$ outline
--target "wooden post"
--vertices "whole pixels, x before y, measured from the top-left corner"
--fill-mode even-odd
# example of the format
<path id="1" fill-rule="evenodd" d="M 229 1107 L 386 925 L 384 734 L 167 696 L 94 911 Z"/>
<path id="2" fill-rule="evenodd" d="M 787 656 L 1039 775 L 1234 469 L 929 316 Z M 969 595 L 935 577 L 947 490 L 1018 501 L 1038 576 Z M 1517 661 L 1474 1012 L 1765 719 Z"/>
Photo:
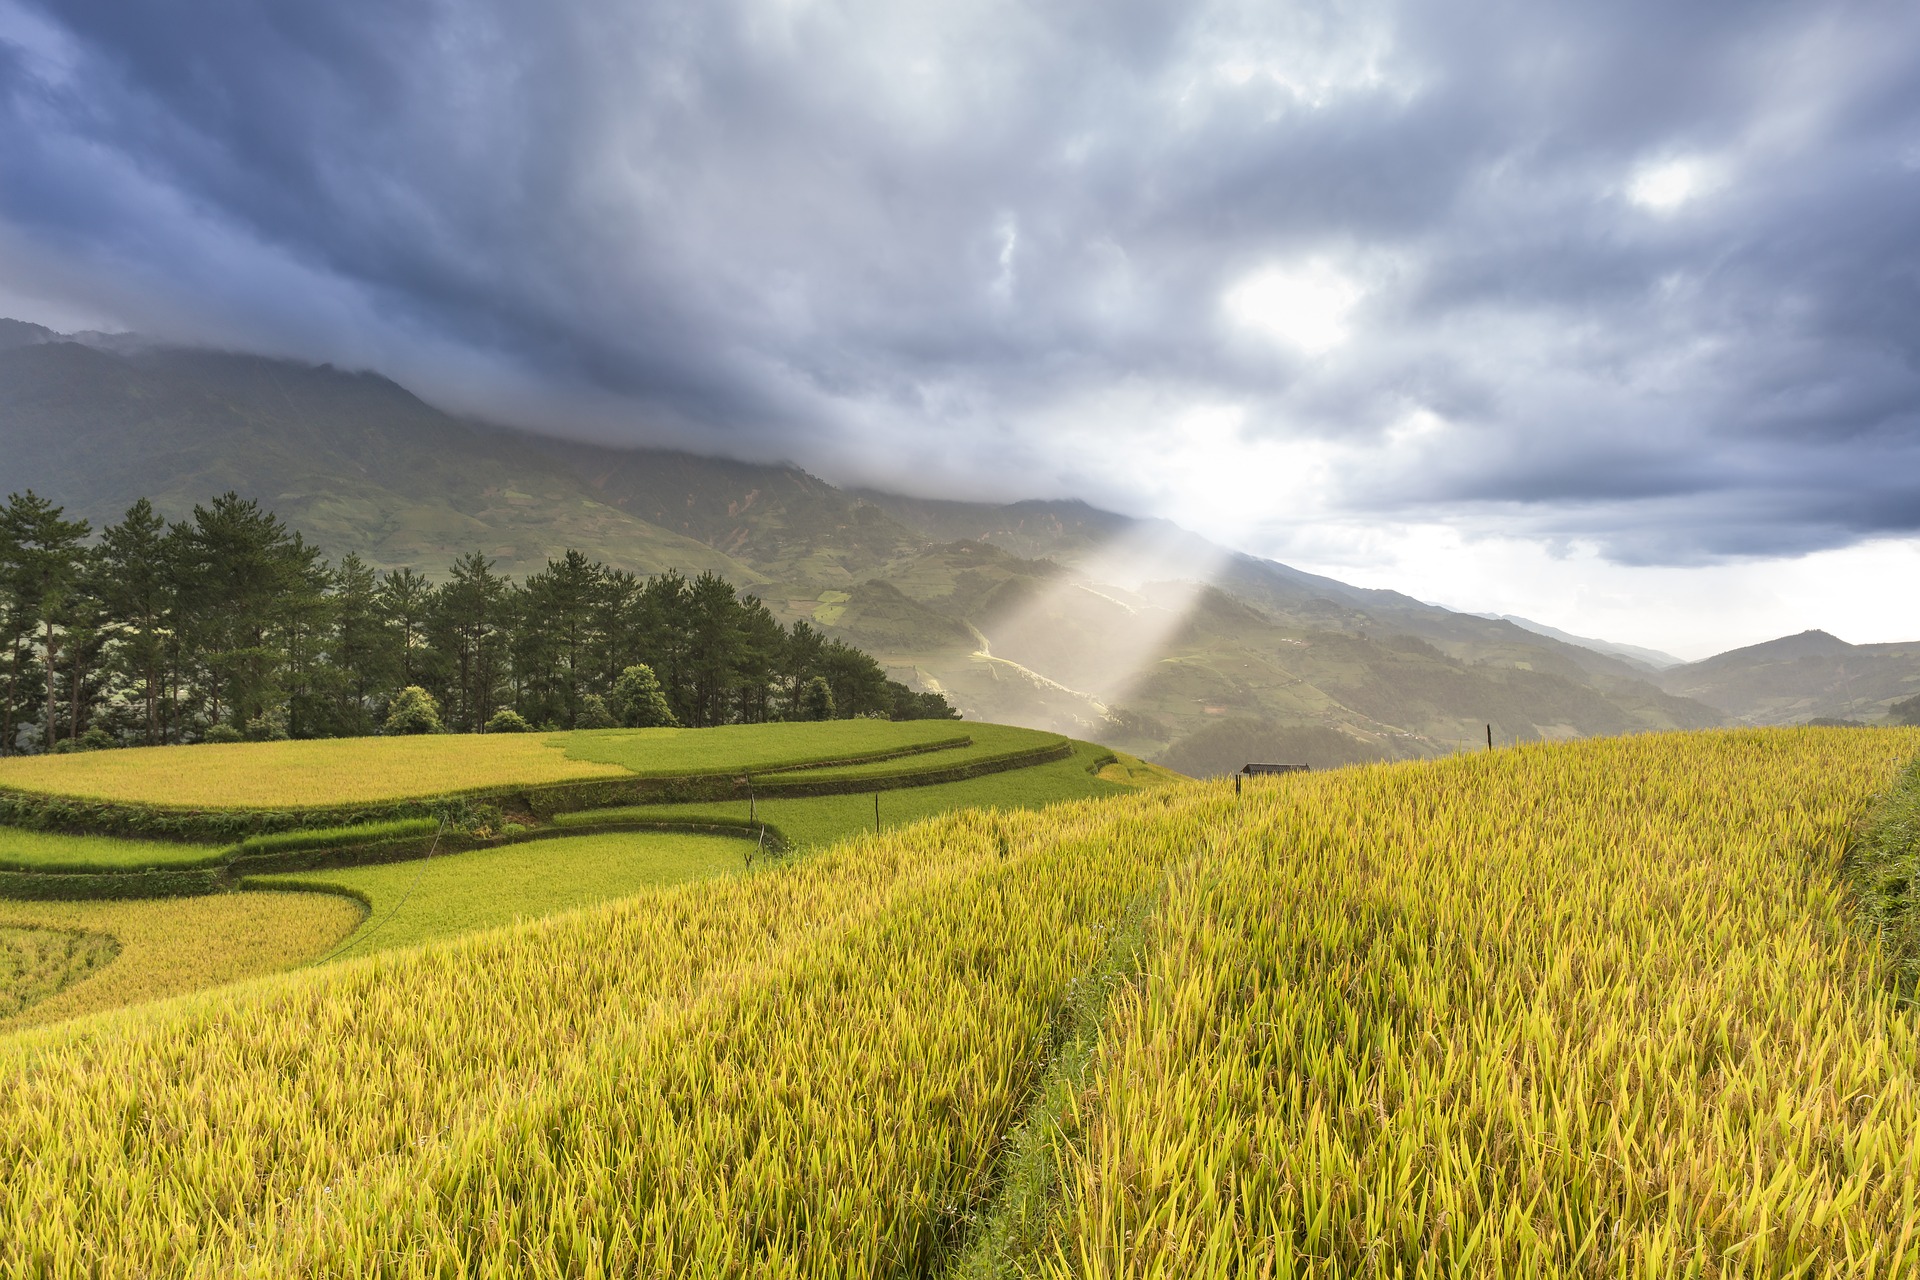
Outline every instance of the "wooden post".
<path id="1" fill-rule="evenodd" d="M 1236 797 L 1240 796 L 1242 787 L 1242 774 L 1237 772 L 1234 776 Z"/>
<path id="2" fill-rule="evenodd" d="M 877 790 L 873 793 L 874 805 L 874 818 L 876 835 L 880 832 L 880 800 L 879 791 Z"/>
<path id="3" fill-rule="evenodd" d="M 1487 745 L 1490 752 L 1493 750 L 1493 737 L 1490 723 L 1486 726 L 1487 736 Z"/>

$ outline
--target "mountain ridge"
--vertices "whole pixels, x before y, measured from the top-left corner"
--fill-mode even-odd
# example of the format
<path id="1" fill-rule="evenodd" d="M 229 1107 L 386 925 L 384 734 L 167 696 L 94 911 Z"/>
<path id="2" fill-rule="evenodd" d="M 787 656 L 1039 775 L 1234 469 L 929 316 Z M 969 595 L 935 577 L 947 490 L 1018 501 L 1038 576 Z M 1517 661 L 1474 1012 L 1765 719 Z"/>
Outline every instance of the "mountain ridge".
<path id="1" fill-rule="evenodd" d="M 785 622 L 803 618 L 872 652 L 908 683 L 944 691 L 972 716 L 1063 730 L 1153 755 L 1226 720 L 1256 726 L 1215 737 L 1244 752 L 1257 743 L 1346 743 L 1314 762 L 1436 754 L 1485 736 L 1519 739 L 1718 724 L 1721 713 L 1650 682 L 1647 671 L 1615 657 L 1382 590 L 1362 588 L 1220 547 L 1170 523 L 1107 512 L 1074 498 L 976 504 L 838 487 L 794 464 L 761 464 L 666 449 L 584 443 L 450 416 L 384 376 L 229 352 L 162 346 L 120 334 L 108 345 L 50 339 L 0 347 L 0 483 L 36 490 L 100 525 L 142 495 L 176 517 L 228 487 L 260 499 L 334 557 L 351 551 L 379 566 L 439 570 L 456 554 L 477 548 L 522 574 L 569 546 L 634 572 L 712 571 L 763 597 Z"/>

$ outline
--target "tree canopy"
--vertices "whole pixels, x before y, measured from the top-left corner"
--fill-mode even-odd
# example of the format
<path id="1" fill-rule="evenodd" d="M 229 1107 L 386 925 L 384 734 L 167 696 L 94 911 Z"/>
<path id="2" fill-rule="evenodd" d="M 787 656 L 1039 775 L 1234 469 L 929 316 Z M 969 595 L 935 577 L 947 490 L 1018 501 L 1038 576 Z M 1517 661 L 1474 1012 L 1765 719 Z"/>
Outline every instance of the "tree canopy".
<path id="1" fill-rule="evenodd" d="M 448 731 L 483 731 L 506 710 L 533 727 L 584 728 L 618 723 L 704 725 L 818 717 L 955 718 L 944 698 L 891 681 L 873 657 L 800 621 L 784 627 L 761 601 L 712 574 L 636 576 L 570 550 L 518 583 L 498 571 L 482 551 L 461 555 L 438 582 L 408 567 L 380 573 L 352 554 L 333 564 L 259 503 L 228 492 L 170 524 L 144 498 L 100 534 L 29 491 L 0 505 L 0 753 L 213 739 L 346 736 L 380 732 L 400 709 L 411 726 L 424 695 Z"/>

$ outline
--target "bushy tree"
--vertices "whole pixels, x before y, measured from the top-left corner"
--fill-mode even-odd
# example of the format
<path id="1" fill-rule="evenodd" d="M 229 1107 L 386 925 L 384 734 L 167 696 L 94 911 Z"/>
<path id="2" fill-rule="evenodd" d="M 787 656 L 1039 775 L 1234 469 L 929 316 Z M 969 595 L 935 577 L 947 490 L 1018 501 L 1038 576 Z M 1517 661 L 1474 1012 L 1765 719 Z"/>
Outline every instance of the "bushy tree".
<path id="1" fill-rule="evenodd" d="M 417 685 L 404 688 L 392 700 L 384 725 L 385 732 L 390 735 L 410 735 L 438 733 L 443 731 L 438 701 L 426 690 Z"/>
<path id="2" fill-rule="evenodd" d="M 1890 717 L 1893 723 L 1905 725 L 1920 725 L 1920 693 L 1906 699 L 1893 703 L 1889 709 Z"/>
<path id="3" fill-rule="evenodd" d="M 800 703 L 800 718 L 807 721 L 826 721 L 835 717 L 835 699 L 831 686 L 823 676 L 813 676 L 803 688 Z"/>
<path id="4" fill-rule="evenodd" d="M 582 696 L 579 701 L 579 708 L 575 717 L 575 727 L 579 729 L 600 729 L 617 727 L 617 722 L 607 707 L 606 701 L 600 694 L 590 693 Z"/>
<path id="5" fill-rule="evenodd" d="M 932 719 L 959 719 L 961 714 L 950 705 L 942 693 L 927 691 L 915 691 L 900 683 L 888 681 L 892 696 L 892 706 L 889 718 L 896 721 Z"/>
<path id="6" fill-rule="evenodd" d="M 628 728 L 673 727 L 679 723 L 671 711 L 656 675 L 650 665 L 635 663 L 624 668 L 614 686 L 612 704 L 620 724 Z"/>
<path id="7" fill-rule="evenodd" d="M 532 725 L 523 717 L 511 709 L 503 708 L 494 713 L 485 724 L 484 731 L 488 733 L 527 733 L 532 731 Z"/>

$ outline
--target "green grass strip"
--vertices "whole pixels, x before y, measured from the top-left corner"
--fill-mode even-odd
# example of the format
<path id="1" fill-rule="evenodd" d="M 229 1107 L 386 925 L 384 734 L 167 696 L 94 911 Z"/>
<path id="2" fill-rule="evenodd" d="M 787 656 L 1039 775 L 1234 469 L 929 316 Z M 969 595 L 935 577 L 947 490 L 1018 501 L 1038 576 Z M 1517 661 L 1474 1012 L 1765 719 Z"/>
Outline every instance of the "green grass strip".
<path id="1" fill-rule="evenodd" d="M 1116 991 L 1140 980 L 1149 939 L 1152 899 L 1142 898 L 1116 922 L 1106 954 L 1098 964 L 1074 984 L 1054 1025 L 1043 1081 L 1018 1126 L 1009 1134 L 995 1196 L 969 1216 L 966 1243 L 946 1272 L 947 1280 L 1005 1280 L 1037 1274 L 1045 1257 L 1049 1218 L 1064 1193 L 1062 1171 L 1070 1153 L 1085 1151 L 1086 1134 L 1076 1118 L 1075 1102 L 1097 1053 Z"/>
<path id="2" fill-rule="evenodd" d="M 0 827 L 0 870 L 36 872 L 105 873 L 214 866 L 226 860 L 234 850 L 230 843 L 185 843 L 163 840 L 148 840 Z"/>
<path id="3" fill-rule="evenodd" d="M 857 780 L 878 777 L 899 778 L 925 772 L 938 772 L 955 767 L 1015 759 L 1067 742 L 1063 736 L 1006 726 L 982 724 L 973 728 L 971 741 L 913 755 L 858 763 L 783 770 L 767 779 L 770 785 L 820 781 Z"/>
<path id="4" fill-rule="evenodd" d="M 1908 999 L 1920 994 L 1920 758 L 1916 758 L 1877 802 L 1851 842 L 1842 866 L 1864 925 L 1880 937 L 1895 984 Z"/>
<path id="5" fill-rule="evenodd" d="M 1132 787 L 1095 777 L 1097 770 L 1114 757 L 1108 749 L 1091 743 L 1073 742 L 1071 756 L 1041 764 L 952 782 L 883 791 L 879 797 L 879 825 L 885 830 L 956 809 L 970 807 L 1037 808 L 1064 800 L 1128 794 Z M 872 830 L 875 824 L 875 795 L 865 790 L 844 794 L 805 797 L 763 796 L 751 807 L 746 800 L 632 805 L 557 814 L 552 820 L 556 827 L 590 827 L 607 823 L 656 821 L 749 823 L 749 819 L 767 823 L 785 834 L 793 848 L 820 847 L 861 831 Z"/>
<path id="6" fill-rule="evenodd" d="M 238 852 L 246 855 L 316 850 L 373 844 L 432 835 L 439 829 L 439 822 L 431 818 L 407 818 L 388 821 L 253 836 L 240 843 Z"/>
<path id="7" fill-rule="evenodd" d="M 641 778 L 671 778 L 768 772 L 891 759 L 921 751 L 964 746 L 977 726 L 963 726 L 951 721 L 900 722 L 855 720 L 811 723 L 779 723 L 701 728 L 583 731 L 554 735 L 548 739 L 571 759 L 618 766 Z"/>

